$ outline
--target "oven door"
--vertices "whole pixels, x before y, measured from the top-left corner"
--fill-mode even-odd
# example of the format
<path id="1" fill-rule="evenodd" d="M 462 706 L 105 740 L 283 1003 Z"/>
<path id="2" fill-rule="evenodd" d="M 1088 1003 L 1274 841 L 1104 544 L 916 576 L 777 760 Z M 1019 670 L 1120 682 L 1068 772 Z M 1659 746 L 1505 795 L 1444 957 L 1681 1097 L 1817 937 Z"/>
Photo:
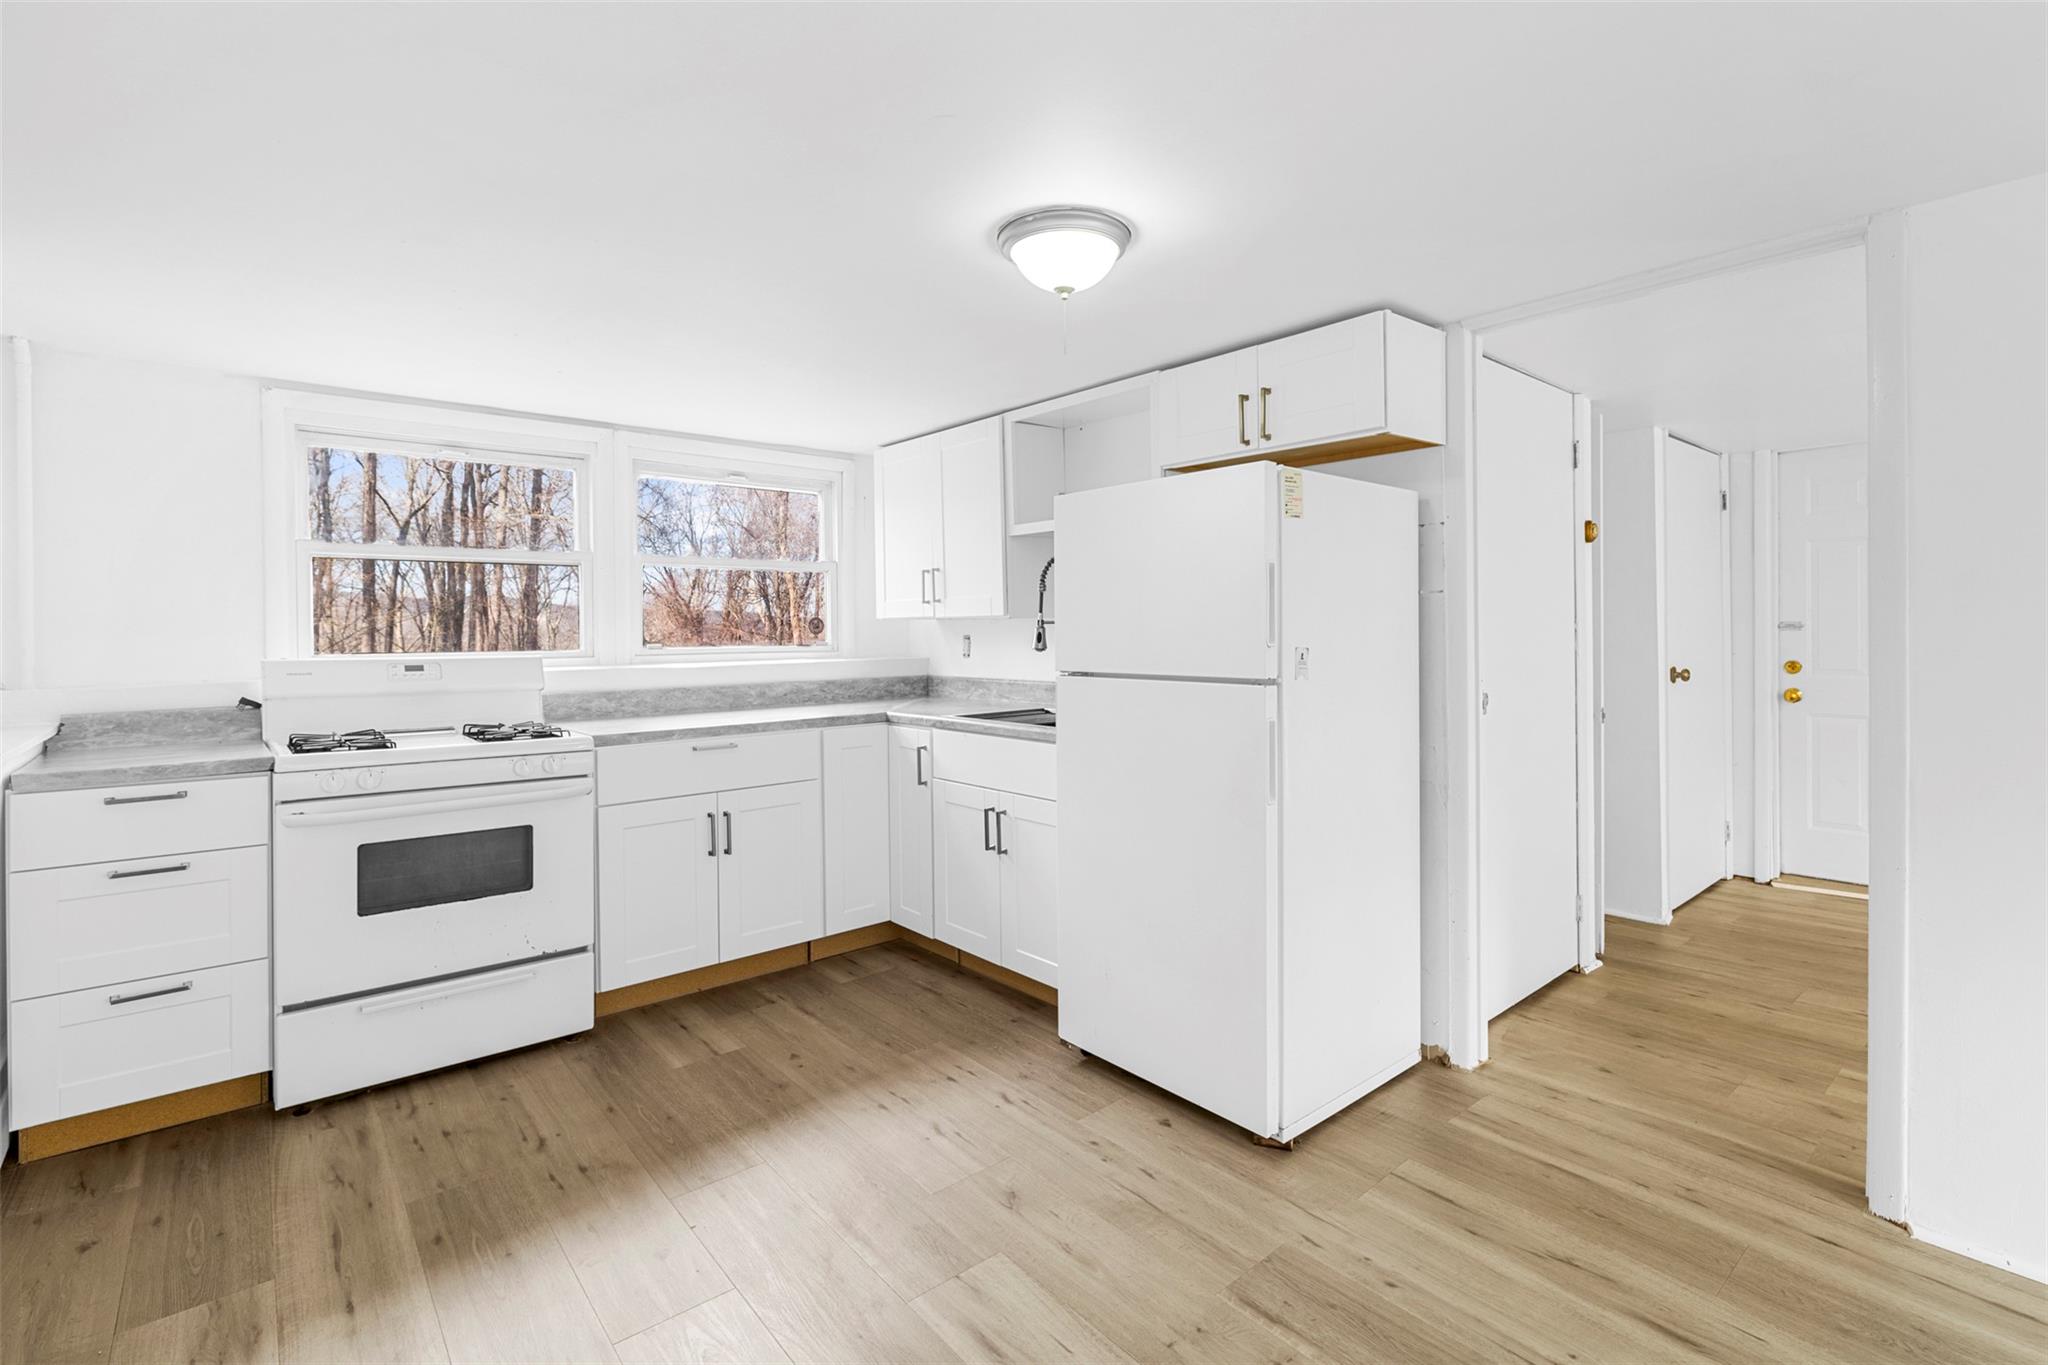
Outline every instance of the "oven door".
<path id="1" fill-rule="evenodd" d="M 277 1003 L 286 1009 L 589 946 L 594 938 L 594 781 L 588 777 L 569 778 L 283 802 L 274 814 L 274 965 Z"/>

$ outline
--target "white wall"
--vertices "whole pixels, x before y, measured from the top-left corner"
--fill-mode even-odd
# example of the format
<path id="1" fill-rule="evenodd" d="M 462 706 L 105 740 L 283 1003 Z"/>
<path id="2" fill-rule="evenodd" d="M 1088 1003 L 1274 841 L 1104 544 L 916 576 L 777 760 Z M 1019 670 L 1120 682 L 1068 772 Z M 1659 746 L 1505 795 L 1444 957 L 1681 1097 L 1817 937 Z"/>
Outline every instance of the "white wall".
<path id="1" fill-rule="evenodd" d="M 2048 1279 L 2048 773 L 2048 419 L 2048 264 L 2048 178 L 2035 177 L 1890 214 L 1873 225 L 1871 250 L 1873 671 L 1870 1135 L 1872 1207 L 1908 1224 L 1916 1236 L 2040 1279 Z"/>
<path id="2" fill-rule="evenodd" d="M 0 660 L 9 723 L 67 711 L 226 704 L 256 691 L 265 638 L 262 385 L 254 378 L 34 346 L 31 391 L 33 417 L 32 500 L 16 496 L 23 472 L 10 429 L 0 505 L 0 605 L 7 619 Z M 847 651 L 837 659 L 561 670 L 550 681 L 566 689 L 755 679 L 914 670 L 923 647 L 906 623 L 877 621 L 873 614 L 871 457 L 853 458 L 840 582 L 846 598 Z M 32 547 L 22 546 L 23 517 L 32 521 Z"/>

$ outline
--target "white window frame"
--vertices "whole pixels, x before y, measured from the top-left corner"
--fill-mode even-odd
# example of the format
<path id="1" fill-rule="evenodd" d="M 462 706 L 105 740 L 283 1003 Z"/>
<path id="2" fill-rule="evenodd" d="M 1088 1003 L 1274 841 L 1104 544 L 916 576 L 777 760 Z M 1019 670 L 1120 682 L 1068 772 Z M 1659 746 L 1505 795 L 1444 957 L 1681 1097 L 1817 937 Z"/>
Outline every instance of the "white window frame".
<path id="1" fill-rule="evenodd" d="M 846 655 L 851 618 L 845 602 L 846 484 L 852 461 L 776 449 L 740 447 L 724 443 L 637 433 L 619 433 L 622 486 L 614 500 L 618 509 L 617 630 L 632 662 L 675 665 L 751 659 L 831 659 Z M 650 646 L 643 639 L 642 591 L 644 567 L 651 565 L 728 570 L 765 569 L 820 573 L 825 576 L 825 644 L 818 645 L 734 646 L 730 645 Z M 819 559 L 815 561 L 746 560 L 711 557 L 642 555 L 637 544 L 637 492 L 643 476 L 813 492 L 821 498 Z"/>
<path id="2" fill-rule="evenodd" d="M 579 647 L 574 650 L 518 652 L 551 663 L 587 663 L 602 657 L 606 599 L 611 596 L 595 510 L 610 498 L 606 453 L 610 433 L 600 429 L 536 419 L 273 388 L 264 395 L 266 530 L 266 651 L 272 658 L 315 658 L 312 611 L 312 565 L 315 557 L 576 565 L 579 591 Z M 318 543 L 312 540 L 306 450 L 323 442 L 341 448 L 384 447 L 410 456 L 444 451 L 448 456 L 572 469 L 576 485 L 576 547 L 572 552 Z M 476 652 L 460 654 L 404 654 L 405 658 L 474 657 Z"/>

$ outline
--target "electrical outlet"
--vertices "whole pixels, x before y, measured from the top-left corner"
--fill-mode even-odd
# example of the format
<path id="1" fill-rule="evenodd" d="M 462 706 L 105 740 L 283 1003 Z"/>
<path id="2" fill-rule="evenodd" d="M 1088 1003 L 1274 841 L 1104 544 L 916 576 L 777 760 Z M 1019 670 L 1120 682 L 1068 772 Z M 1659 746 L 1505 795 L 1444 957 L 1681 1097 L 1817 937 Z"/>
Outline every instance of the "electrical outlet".
<path id="1" fill-rule="evenodd" d="M 963 634 L 962 639 L 962 658 L 971 658 L 972 652 L 972 639 L 971 635 Z"/>

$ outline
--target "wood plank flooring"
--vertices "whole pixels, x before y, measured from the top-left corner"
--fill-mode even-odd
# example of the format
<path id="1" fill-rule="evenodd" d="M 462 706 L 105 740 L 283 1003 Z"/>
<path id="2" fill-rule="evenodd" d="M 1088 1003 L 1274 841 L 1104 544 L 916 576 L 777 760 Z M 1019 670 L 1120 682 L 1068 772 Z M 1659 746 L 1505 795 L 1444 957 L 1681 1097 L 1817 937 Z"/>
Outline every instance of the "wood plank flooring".
<path id="1" fill-rule="evenodd" d="M 1470 1361 L 2038 1361 L 2048 1357 L 2048 1289 L 1914 1242 L 1863 1209 L 1864 904 L 1731 882 L 1691 903 L 1669 928 L 1614 922 L 1602 970 L 1560 980 L 1496 1023 L 1489 1066 L 1470 1074 L 1427 1063 L 1280 1153 L 1056 1041 L 1052 1009 L 896 943 L 607 1018 L 591 1034 L 286 1114 L 247 1110 L 0 1173 L 0 1361 Z"/>

